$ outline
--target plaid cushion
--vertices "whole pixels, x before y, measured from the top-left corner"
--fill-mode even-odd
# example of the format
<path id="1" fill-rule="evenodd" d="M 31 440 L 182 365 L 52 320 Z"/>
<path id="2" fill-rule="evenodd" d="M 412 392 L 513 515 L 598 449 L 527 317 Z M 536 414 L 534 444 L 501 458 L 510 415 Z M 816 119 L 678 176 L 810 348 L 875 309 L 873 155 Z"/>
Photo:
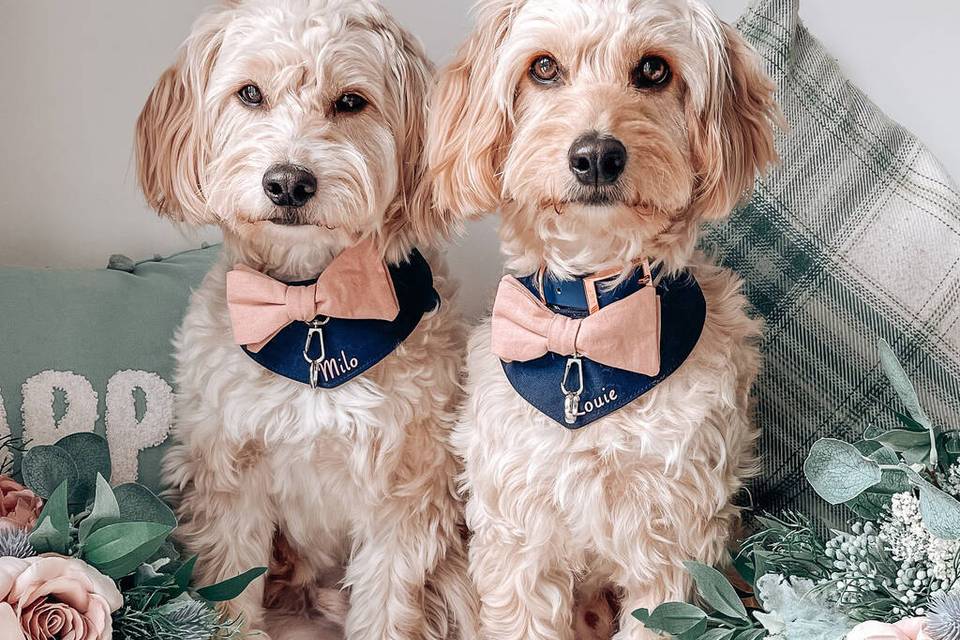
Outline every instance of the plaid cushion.
<path id="1" fill-rule="evenodd" d="M 950 178 L 916 138 L 888 118 L 844 78 L 836 63 L 798 18 L 799 0 L 760 0 L 739 20 L 739 29 L 756 48 L 779 88 L 778 97 L 790 126 L 777 140 L 782 163 L 760 182 L 751 201 L 735 212 L 729 221 L 707 231 L 706 246 L 745 278 L 747 296 L 767 323 L 763 344 L 765 365 L 756 390 L 765 468 L 752 493 L 758 509 L 797 509 L 833 526 L 850 515 L 831 509 L 813 493 L 803 479 L 802 464 L 812 443 L 823 435 L 856 440 L 868 425 L 895 427 L 894 398 L 878 366 L 876 343 L 881 336 L 891 343 L 914 380 L 927 411 L 940 426 L 960 427 L 960 196 Z"/>

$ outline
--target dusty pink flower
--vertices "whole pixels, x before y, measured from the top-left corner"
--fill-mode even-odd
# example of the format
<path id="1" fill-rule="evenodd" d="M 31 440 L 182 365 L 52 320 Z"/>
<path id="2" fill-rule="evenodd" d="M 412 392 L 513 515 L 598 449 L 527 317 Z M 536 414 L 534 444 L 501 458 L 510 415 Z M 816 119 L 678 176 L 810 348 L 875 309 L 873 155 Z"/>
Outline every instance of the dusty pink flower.
<path id="1" fill-rule="evenodd" d="M 925 618 L 918 617 L 905 619 L 893 624 L 884 623 L 875 621 L 868 621 L 858 625 L 848 633 L 845 640 L 931 640 L 924 628 Z"/>
<path id="2" fill-rule="evenodd" d="M 69 638 L 73 640 L 109 640 L 112 635 L 111 613 L 122 606 L 123 598 L 113 581 L 78 559 L 48 555 L 23 559 L 8 557 L 0 558 L 0 638 L 15 640 L 46 640 L 50 638 Z"/>
<path id="3" fill-rule="evenodd" d="M 42 509 L 43 501 L 31 491 L 7 476 L 0 476 L 0 528 L 11 527 L 23 529 L 32 529 Z"/>

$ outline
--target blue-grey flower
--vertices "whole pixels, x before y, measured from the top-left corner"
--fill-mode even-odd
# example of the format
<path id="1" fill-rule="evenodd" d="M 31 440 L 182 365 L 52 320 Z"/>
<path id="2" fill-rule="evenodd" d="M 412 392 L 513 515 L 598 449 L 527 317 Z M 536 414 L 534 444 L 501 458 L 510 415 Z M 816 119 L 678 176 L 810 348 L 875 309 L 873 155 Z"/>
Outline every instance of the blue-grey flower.
<path id="1" fill-rule="evenodd" d="M 927 615 L 927 633 L 935 640 L 960 640 L 960 594 L 950 594 L 942 597 L 933 602 Z"/>

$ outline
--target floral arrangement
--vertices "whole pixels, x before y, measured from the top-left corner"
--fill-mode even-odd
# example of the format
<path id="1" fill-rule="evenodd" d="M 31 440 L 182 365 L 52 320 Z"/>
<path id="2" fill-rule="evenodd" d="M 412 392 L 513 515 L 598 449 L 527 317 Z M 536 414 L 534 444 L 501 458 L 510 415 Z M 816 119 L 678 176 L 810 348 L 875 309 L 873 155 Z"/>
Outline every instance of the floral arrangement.
<path id="1" fill-rule="evenodd" d="M 89 432 L 67 436 L 55 444 L 33 447 L 20 456 L 20 469 L 14 473 L 9 454 L 0 469 L 0 638 L 15 640 L 46 640 L 53 637 L 80 640 L 138 639 L 191 640 L 240 638 L 242 621 L 226 619 L 216 610 L 216 603 L 233 599 L 266 570 L 261 567 L 215 585 L 194 589 L 190 585 L 196 557 L 182 561 L 170 538 L 178 523 L 172 510 L 146 487 L 132 482 L 111 488 L 110 450 L 105 439 Z M 2 454 L 19 449 L 9 438 L 0 443 Z"/>
<path id="2" fill-rule="evenodd" d="M 640 609 L 632 614 L 649 629 L 685 640 L 760 640 L 960 640 L 960 431 L 937 429 L 922 408 L 916 392 L 890 346 L 881 341 L 879 349 L 882 367 L 905 410 L 893 412 L 902 428 L 885 431 L 869 428 L 860 441 L 849 443 L 825 437 L 814 444 L 804 465 L 806 480 L 829 504 L 847 506 L 856 517 L 847 531 L 832 531 L 823 536 L 802 513 L 758 516 L 759 531 L 746 540 L 732 561 L 729 577 L 703 564 L 687 563 L 702 606 L 671 601 L 651 611 Z"/>

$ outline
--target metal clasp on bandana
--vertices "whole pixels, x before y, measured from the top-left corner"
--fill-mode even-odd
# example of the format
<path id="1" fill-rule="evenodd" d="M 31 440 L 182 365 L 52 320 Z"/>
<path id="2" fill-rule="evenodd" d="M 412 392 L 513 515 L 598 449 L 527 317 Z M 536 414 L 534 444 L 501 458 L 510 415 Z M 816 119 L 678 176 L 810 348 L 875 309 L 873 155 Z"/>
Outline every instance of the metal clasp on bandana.
<path id="1" fill-rule="evenodd" d="M 305 360 L 309 366 L 309 375 L 311 388 L 316 389 L 319 385 L 320 368 L 322 363 L 326 358 L 326 350 L 323 331 L 322 327 L 329 322 L 329 318 L 318 318 L 308 323 L 309 328 L 307 334 L 303 354 Z M 319 342 L 319 355 L 315 358 L 310 354 L 315 340 Z"/>
<path id="2" fill-rule="evenodd" d="M 569 425 L 575 424 L 580 416 L 585 415 L 580 410 L 580 401 L 584 388 L 583 362 L 578 353 L 567 360 L 563 378 L 560 387 L 565 397 L 564 406 L 564 410 L 565 422 Z M 576 390 L 572 390 L 568 388 L 568 384 L 571 373 L 576 368 L 578 383 Z"/>

